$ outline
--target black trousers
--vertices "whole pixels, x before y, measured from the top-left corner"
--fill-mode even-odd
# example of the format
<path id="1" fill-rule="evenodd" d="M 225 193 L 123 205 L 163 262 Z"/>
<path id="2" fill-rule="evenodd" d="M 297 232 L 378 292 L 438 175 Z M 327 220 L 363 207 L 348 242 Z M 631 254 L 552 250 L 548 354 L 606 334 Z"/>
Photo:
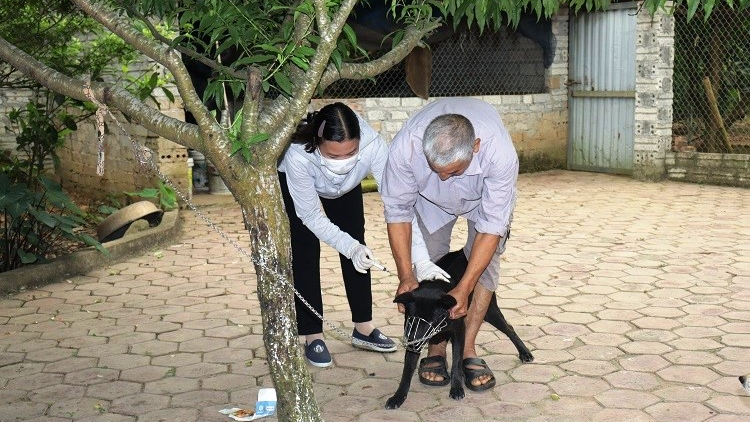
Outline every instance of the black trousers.
<path id="1" fill-rule="evenodd" d="M 290 195 L 285 174 L 279 171 L 279 180 L 285 206 L 290 223 L 292 262 L 295 289 L 310 303 L 317 312 L 323 315 L 320 269 L 320 241 L 302 222 L 295 213 L 292 199 Z M 324 211 L 332 223 L 364 245 L 365 223 L 361 185 L 355 189 L 336 199 L 320 198 Z M 370 272 L 363 274 L 356 271 L 351 260 L 339 254 L 345 289 L 353 322 L 366 322 L 372 320 L 372 297 Z M 317 317 L 295 296 L 298 331 L 300 335 L 318 334 L 322 332 L 322 321 Z"/>

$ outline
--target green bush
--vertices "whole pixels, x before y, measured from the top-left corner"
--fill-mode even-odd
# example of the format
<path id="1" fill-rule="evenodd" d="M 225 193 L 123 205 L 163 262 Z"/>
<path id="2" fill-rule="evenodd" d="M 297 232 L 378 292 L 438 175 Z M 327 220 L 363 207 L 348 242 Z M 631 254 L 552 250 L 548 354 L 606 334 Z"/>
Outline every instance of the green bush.
<path id="1" fill-rule="evenodd" d="M 146 188 L 136 192 L 125 192 L 126 195 L 137 198 L 146 199 L 153 199 L 157 201 L 157 205 L 164 211 L 172 210 L 178 208 L 177 197 L 173 188 L 167 185 L 159 179 L 157 188 Z"/>
<path id="2" fill-rule="evenodd" d="M 28 264 L 45 262 L 50 253 L 63 242 L 67 240 L 85 243 L 108 255 L 106 249 L 95 239 L 85 233 L 80 232 L 76 229 L 86 224 L 87 214 L 77 207 L 57 183 L 45 177 L 39 177 L 36 181 L 36 186 L 29 187 L 25 182 L 14 182 L 3 172 L 0 176 L 0 228 L 5 236 L 0 237 L 0 272 L 12 270 Z"/>

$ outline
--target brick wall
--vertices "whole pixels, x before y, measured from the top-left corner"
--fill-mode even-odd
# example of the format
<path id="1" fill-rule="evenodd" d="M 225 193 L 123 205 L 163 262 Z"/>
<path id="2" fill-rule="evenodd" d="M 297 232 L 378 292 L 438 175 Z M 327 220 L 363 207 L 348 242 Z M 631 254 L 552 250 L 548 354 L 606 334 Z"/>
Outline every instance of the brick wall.
<path id="1" fill-rule="evenodd" d="M 102 199 L 109 195 L 124 197 L 123 192 L 139 190 L 157 185 L 157 176 L 152 172 L 140 168 L 135 159 L 130 139 L 108 117 L 105 141 L 105 174 L 101 177 L 96 174 L 96 166 L 98 151 L 96 128 L 92 118 L 78 124 L 78 130 L 68 136 L 63 147 L 58 150 L 61 166 L 58 176 L 63 187 L 67 190 L 86 194 L 90 199 Z M 132 138 L 154 150 L 160 170 L 179 188 L 187 190 L 188 186 L 187 149 L 157 136 L 140 126 L 129 123 L 117 112 L 119 120 Z M 12 108 L 24 107 L 31 96 L 29 91 L 0 89 L 0 149 L 16 151 L 15 135 L 4 127 L 8 125 L 7 114 Z M 184 113 L 180 99 L 175 93 L 176 102 L 171 104 L 160 91 L 154 93 L 161 105 L 161 112 L 184 121 Z"/>
<path id="2" fill-rule="evenodd" d="M 672 16 L 659 12 L 652 17 L 648 13 L 640 12 L 637 19 L 636 64 L 636 93 L 634 159 L 634 177 L 647 180 L 658 180 L 664 178 L 666 170 L 665 163 L 666 156 L 671 147 L 672 131 L 672 104 L 673 100 L 672 81 L 674 54 L 674 20 Z"/>
<path id="3" fill-rule="evenodd" d="M 160 170 L 180 189 L 185 191 L 189 186 L 187 161 L 188 155 L 186 148 L 158 136 L 138 125 L 128 123 L 118 112 L 116 115 L 128 134 L 123 133 L 117 125 L 108 118 L 105 140 L 105 172 L 101 177 L 96 174 L 96 165 L 98 148 L 95 124 L 91 118 L 79 125 L 78 130 L 69 136 L 64 146 L 59 152 L 62 164 L 59 174 L 66 188 L 88 193 L 93 198 L 103 198 L 110 194 L 120 196 L 127 191 L 136 191 L 150 187 L 157 187 L 158 176 L 147 168 L 141 168 L 135 157 L 131 139 L 149 148 L 153 151 Z M 184 113 L 181 100 L 175 95 L 175 103 L 170 103 L 159 91 L 155 97 L 160 101 L 162 113 L 184 121 Z"/>

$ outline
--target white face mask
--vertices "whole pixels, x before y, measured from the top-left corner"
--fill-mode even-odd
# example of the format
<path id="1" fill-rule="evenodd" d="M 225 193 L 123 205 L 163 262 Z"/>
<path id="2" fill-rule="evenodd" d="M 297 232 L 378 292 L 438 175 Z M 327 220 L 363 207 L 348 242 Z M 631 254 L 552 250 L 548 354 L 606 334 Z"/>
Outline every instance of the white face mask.
<path id="1" fill-rule="evenodd" d="M 340 175 L 344 175 L 350 172 L 354 168 L 358 161 L 359 155 L 360 154 L 356 154 L 350 157 L 343 159 L 332 159 L 324 156 L 320 153 L 321 162 L 322 166 L 326 167 L 330 172 Z"/>

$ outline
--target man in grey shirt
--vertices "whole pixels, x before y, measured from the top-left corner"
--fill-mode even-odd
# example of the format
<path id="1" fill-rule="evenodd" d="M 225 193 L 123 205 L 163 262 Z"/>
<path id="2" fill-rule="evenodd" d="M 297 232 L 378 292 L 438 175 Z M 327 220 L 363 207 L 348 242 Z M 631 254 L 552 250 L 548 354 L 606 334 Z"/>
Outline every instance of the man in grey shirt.
<path id="1" fill-rule="evenodd" d="M 500 256 L 504 252 L 515 204 L 518 159 L 510 137 L 494 107 L 482 100 L 470 98 L 446 98 L 432 102 L 409 118 L 390 144 L 381 193 L 384 204 L 389 238 L 400 281 L 396 295 L 415 289 L 419 281 L 427 279 L 447 279 L 448 275 L 433 263 L 450 250 L 451 233 L 458 216 L 468 220 L 468 239 L 463 249 L 468 259 L 468 267 L 463 277 L 449 294 L 455 297 L 457 303 L 450 311 L 450 318 L 466 317 L 466 334 L 463 365 L 467 388 L 476 391 L 492 388 L 495 384 L 495 377 L 484 361 L 477 357 L 475 340 L 493 294 L 498 285 Z M 450 382 L 445 359 L 446 343 L 430 346 L 428 355 L 420 365 L 420 381 L 429 385 L 444 385 Z M 473 301 L 468 305 L 468 295 L 473 292 Z"/>

